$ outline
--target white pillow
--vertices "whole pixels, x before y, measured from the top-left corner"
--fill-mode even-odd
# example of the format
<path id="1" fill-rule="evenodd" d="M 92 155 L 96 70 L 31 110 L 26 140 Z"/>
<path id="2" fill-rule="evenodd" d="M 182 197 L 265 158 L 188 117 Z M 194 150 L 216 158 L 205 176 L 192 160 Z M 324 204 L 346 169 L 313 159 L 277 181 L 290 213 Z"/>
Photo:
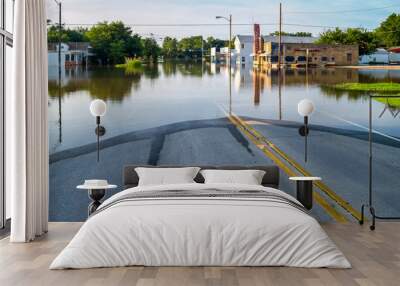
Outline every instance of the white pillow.
<path id="1" fill-rule="evenodd" d="M 200 169 L 199 167 L 193 167 L 171 168 L 156 168 L 136 167 L 135 170 L 139 177 L 138 186 L 159 185 L 170 184 L 176 184 L 195 183 L 194 180 Z"/>
<path id="2" fill-rule="evenodd" d="M 257 185 L 261 185 L 264 176 L 266 172 L 261 170 L 221 170 L 205 169 L 200 172 L 204 178 L 206 184 L 215 183 L 229 183 L 238 184 Z"/>

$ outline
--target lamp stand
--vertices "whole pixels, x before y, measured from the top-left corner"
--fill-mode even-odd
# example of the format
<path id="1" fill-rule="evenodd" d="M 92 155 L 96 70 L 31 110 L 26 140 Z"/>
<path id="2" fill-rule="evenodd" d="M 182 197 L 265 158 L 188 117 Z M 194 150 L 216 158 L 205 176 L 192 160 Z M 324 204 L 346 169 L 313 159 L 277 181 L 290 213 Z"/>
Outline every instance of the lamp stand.
<path id="1" fill-rule="evenodd" d="M 305 162 L 307 162 L 308 156 L 308 136 L 309 132 L 308 121 L 308 116 L 304 116 L 304 125 L 299 128 L 299 134 L 304 137 L 305 137 Z"/>
<path id="2" fill-rule="evenodd" d="M 100 123 L 100 116 L 96 116 L 96 124 L 97 126 L 95 130 L 95 134 L 97 135 L 97 162 L 99 162 L 100 154 L 100 137 L 104 135 L 105 135 L 106 131 L 105 127 L 101 126 Z"/>
<path id="3" fill-rule="evenodd" d="M 365 208 L 368 208 L 370 212 L 372 218 L 372 222 L 370 226 L 370 230 L 375 230 L 375 225 L 376 219 L 389 220 L 400 220 L 400 217 L 390 217 L 378 216 L 373 205 L 372 194 L 373 188 L 372 184 L 373 176 L 373 153 L 372 142 L 373 138 L 372 121 L 372 98 L 386 98 L 391 97 L 400 98 L 400 96 L 374 95 L 370 95 L 369 98 L 369 137 L 368 135 L 369 141 L 369 176 L 368 185 L 369 189 L 368 200 L 368 204 L 363 204 L 361 208 L 361 218 L 359 222 L 361 226 L 364 222 L 364 212 Z"/>
<path id="4" fill-rule="evenodd" d="M 308 156 L 308 139 L 307 141 L 308 137 L 308 116 L 305 116 L 304 118 L 305 134 L 305 162 L 307 162 Z"/>
<path id="5" fill-rule="evenodd" d="M 100 141 L 99 140 L 100 136 L 99 132 L 100 126 L 100 116 L 96 116 L 96 122 L 97 126 L 96 130 L 97 140 L 97 162 L 99 162 Z"/>

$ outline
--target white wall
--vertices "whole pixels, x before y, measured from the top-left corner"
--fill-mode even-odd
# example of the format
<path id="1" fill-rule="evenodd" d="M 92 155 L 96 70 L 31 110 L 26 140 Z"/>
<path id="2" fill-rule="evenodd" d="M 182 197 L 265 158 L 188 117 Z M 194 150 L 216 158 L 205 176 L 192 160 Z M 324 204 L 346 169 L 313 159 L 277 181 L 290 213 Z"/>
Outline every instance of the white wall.
<path id="1" fill-rule="evenodd" d="M 389 56 L 389 62 L 392 63 L 400 63 L 400 53 L 390 53 Z"/>
<path id="2" fill-rule="evenodd" d="M 57 66 L 58 68 L 58 52 L 54 51 L 49 51 L 48 54 L 48 65 L 49 67 L 53 66 Z M 65 53 L 62 52 L 61 55 L 61 65 L 62 67 L 65 66 Z"/>
<path id="3" fill-rule="evenodd" d="M 253 43 L 251 42 L 241 42 L 240 43 L 239 38 L 236 37 L 235 42 L 234 41 L 235 45 L 236 63 L 239 64 L 247 64 L 251 65 L 253 60 L 254 59 L 250 56 L 253 52 Z"/>
<path id="4" fill-rule="evenodd" d="M 389 62 L 389 54 L 378 53 L 374 53 L 374 54 L 360 56 L 360 61 L 359 59 L 360 64 L 365 64 L 376 63 L 381 63 L 388 64 Z"/>

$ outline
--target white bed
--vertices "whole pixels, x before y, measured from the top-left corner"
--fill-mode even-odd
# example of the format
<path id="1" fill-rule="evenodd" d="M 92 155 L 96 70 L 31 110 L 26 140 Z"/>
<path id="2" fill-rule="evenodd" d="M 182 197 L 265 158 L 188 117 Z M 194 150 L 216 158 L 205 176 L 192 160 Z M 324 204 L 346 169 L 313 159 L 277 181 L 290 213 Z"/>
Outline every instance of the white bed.
<path id="1" fill-rule="evenodd" d="M 314 218 L 293 205 L 275 200 L 229 196 L 225 197 L 198 197 L 182 196 L 120 200 L 125 197 L 147 191 L 158 192 L 177 190 L 195 192 L 206 192 L 211 189 L 219 191 L 261 191 L 284 198 L 295 204 L 299 204 L 294 198 L 276 189 L 260 186 L 232 184 L 180 184 L 134 187 L 121 192 L 106 200 L 99 208 L 99 212 L 87 220 L 73 239 L 52 263 L 50 269 L 108 267 L 136 265 L 155 266 L 277 266 L 351 268 L 350 264 Z"/>

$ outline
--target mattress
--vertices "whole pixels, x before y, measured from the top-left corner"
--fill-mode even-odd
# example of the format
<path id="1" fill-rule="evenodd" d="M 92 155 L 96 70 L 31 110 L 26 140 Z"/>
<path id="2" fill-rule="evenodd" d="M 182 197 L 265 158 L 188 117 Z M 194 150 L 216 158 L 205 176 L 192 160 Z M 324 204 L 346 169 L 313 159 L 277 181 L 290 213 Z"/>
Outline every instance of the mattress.
<path id="1" fill-rule="evenodd" d="M 305 210 L 299 202 L 289 195 L 279 190 L 261 186 L 233 184 L 194 184 L 183 184 L 135 187 L 121 192 L 106 200 L 99 208 L 84 224 L 72 240 L 51 264 L 50 269 L 113 267 L 141 265 L 146 266 L 274 266 L 350 268 L 350 263 L 327 235 L 316 220 Z"/>

